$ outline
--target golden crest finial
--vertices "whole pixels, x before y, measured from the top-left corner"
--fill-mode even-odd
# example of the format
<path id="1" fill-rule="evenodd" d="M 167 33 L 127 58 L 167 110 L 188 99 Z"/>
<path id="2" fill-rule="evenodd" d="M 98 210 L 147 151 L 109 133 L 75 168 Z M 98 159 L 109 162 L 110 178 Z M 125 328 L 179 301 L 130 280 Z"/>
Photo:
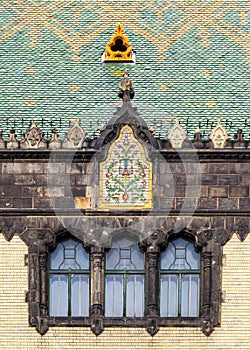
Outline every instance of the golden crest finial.
<path id="1" fill-rule="evenodd" d="M 115 34 L 112 36 L 109 42 L 106 47 L 104 55 L 104 62 L 117 61 L 133 62 L 132 51 L 132 46 L 128 40 L 128 39 L 124 33 L 124 29 L 122 25 L 118 24 L 116 28 Z"/>
<path id="2" fill-rule="evenodd" d="M 120 24 L 118 24 L 116 28 L 116 31 L 117 35 L 123 35 L 124 29 L 122 25 Z"/>

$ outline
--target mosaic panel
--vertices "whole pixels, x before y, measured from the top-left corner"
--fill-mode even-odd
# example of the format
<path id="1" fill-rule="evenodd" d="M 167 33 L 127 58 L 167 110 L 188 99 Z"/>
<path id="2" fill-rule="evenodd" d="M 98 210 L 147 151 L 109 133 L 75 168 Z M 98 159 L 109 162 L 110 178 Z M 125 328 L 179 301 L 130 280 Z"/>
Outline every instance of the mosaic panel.
<path id="1" fill-rule="evenodd" d="M 148 209 L 152 207 L 152 165 L 145 157 L 143 147 L 134 137 L 132 129 L 128 126 L 124 126 L 121 130 L 118 140 L 110 147 L 106 161 L 102 162 L 100 165 L 100 209 L 108 208 L 119 209 L 123 208 Z"/>

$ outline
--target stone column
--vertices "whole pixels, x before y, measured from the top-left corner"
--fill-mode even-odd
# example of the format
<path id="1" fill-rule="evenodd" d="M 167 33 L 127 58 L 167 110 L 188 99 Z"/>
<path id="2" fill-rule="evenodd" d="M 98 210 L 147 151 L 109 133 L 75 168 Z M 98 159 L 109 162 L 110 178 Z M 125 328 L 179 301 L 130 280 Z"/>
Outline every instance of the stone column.
<path id="1" fill-rule="evenodd" d="M 94 334 L 98 335 L 102 333 L 104 328 L 103 327 L 103 314 L 104 314 L 103 310 L 104 288 L 104 253 L 103 248 L 95 247 L 91 247 L 91 273 L 92 277 L 91 282 L 91 329 Z"/>

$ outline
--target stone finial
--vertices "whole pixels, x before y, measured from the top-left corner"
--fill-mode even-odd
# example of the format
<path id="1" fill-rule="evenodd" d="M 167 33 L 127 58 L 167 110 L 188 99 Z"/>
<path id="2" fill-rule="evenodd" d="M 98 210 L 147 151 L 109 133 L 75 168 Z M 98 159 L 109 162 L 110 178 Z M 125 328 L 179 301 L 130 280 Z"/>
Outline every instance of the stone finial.
<path id="1" fill-rule="evenodd" d="M 15 130 L 13 129 L 10 130 L 9 138 L 6 143 L 6 148 L 9 149 L 15 149 L 19 147 L 18 142 L 16 138 Z"/>
<path id="2" fill-rule="evenodd" d="M 134 96 L 134 85 L 133 81 L 129 80 L 129 74 L 127 69 L 126 69 L 123 76 L 125 77 L 119 82 L 119 92 L 118 96 L 123 99 L 124 102 L 129 102 L 131 98 L 132 100 Z"/>
<path id="3" fill-rule="evenodd" d="M 213 144 L 214 148 L 224 148 L 226 144 L 227 138 L 228 140 L 228 135 L 226 129 L 222 126 L 221 122 L 221 118 L 219 116 L 218 121 L 218 122 L 216 126 L 211 132 L 209 136 Z"/>
<path id="4" fill-rule="evenodd" d="M 244 135 L 242 129 L 238 129 L 236 135 L 235 133 L 233 142 L 234 148 L 244 148 L 246 144 L 246 142 L 244 138 Z"/>
<path id="5" fill-rule="evenodd" d="M 103 62 L 108 62 L 112 61 L 133 62 L 133 57 L 132 46 L 128 40 L 128 39 L 124 33 L 124 31 L 123 27 L 121 24 L 117 25 L 115 33 L 111 38 L 105 49 L 105 51 L 103 55 Z"/>
<path id="6" fill-rule="evenodd" d="M 178 149 L 176 148 L 181 148 L 184 141 L 187 137 L 187 135 L 183 128 L 180 126 L 178 117 L 177 119 L 176 117 L 176 121 L 174 125 L 169 131 L 167 134 L 167 138 L 168 138 L 171 144 L 172 148 Z"/>
<path id="7" fill-rule="evenodd" d="M 43 133 L 40 128 L 37 127 L 36 122 L 32 121 L 30 126 L 26 131 L 24 134 L 24 138 L 20 143 L 20 148 L 45 148 L 48 146 L 47 145 L 43 139 Z"/>
<path id="8" fill-rule="evenodd" d="M 0 131 L 0 149 L 4 149 L 5 147 L 5 143 L 2 136 L 2 131 Z"/>
<path id="9" fill-rule="evenodd" d="M 58 134 L 56 129 L 53 129 L 52 132 L 51 139 L 49 143 L 48 144 L 48 148 L 51 149 L 57 149 L 61 148 L 61 143 L 59 139 L 58 138 Z"/>
<path id="10" fill-rule="evenodd" d="M 81 148 L 82 146 L 82 144 L 85 138 L 85 133 L 84 129 L 80 126 L 78 118 L 75 118 L 73 123 L 74 123 L 72 127 L 69 130 L 66 139 L 63 143 L 63 148 Z"/>

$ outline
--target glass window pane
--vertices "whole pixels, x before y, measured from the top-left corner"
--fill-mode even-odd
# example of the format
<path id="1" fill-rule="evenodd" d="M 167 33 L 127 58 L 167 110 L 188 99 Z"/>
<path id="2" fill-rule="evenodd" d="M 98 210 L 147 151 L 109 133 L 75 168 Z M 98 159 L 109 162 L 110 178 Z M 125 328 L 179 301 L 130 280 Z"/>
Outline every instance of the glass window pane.
<path id="1" fill-rule="evenodd" d="M 89 276 L 87 275 L 79 275 L 75 274 L 77 275 L 72 275 L 71 284 L 71 308 L 72 316 L 88 316 L 89 314 Z"/>
<path id="2" fill-rule="evenodd" d="M 51 269 L 55 269 L 66 270 L 70 269 L 74 270 L 85 269 L 89 269 L 89 254 L 85 250 L 82 244 L 73 240 L 74 239 L 68 239 L 58 244 L 57 248 L 55 250 L 51 255 Z"/>
<path id="3" fill-rule="evenodd" d="M 64 249 L 62 244 L 60 242 L 57 246 L 57 248 L 52 252 L 51 257 L 51 269 L 59 269 L 59 268 L 63 261 L 64 257 Z"/>
<path id="4" fill-rule="evenodd" d="M 139 249 L 138 245 L 136 244 L 135 243 L 132 247 L 131 259 L 133 264 L 133 269 L 140 270 L 144 270 L 144 255 Z"/>
<path id="5" fill-rule="evenodd" d="M 85 250 L 82 244 L 80 243 L 78 243 L 76 247 L 76 261 L 82 270 L 83 269 L 89 269 L 89 255 Z"/>
<path id="6" fill-rule="evenodd" d="M 119 250 L 120 249 L 112 248 L 106 253 L 106 269 L 111 269 L 111 270 L 115 269 L 119 262 Z"/>
<path id="7" fill-rule="evenodd" d="M 167 248 L 161 255 L 161 269 L 170 269 L 171 265 L 174 263 L 175 259 L 175 248 L 173 244 L 171 243 L 169 243 Z"/>
<path id="8" fill-rule="evenodd" d="M 68 281 L 67 276 L 63 275 L 52 275 L 50 278 L 50 316 L 68 316 Z"/>
<path id="9" fill-rule="evenodd" d="M 123 316 L 123 277 L 118 275 L 107 275 L 105 281 L 105 316 L 112 317 L 112 316 L 121 317 Z"/>
<path id="10" fill-rule="evenodd" d="M 187 247 L 187 260 L 192 269 L 200 269 L 200 254 L 197 252 L 196 252 L 192 243 L 189 243 Z"/>
<path id="11" fill-rule="evenodd" d="M 184 275 L 182 281 L 182 289 L 181 310 L 181 316 L 188 317 L 197 317 L 199 314 L 199 275 L 193 275 L 189 274 L 191 275 Z"/>
<path id="12" fill-rule="evenodd" d="M 129 275 L 127 279 L 126 301 L 126 316 L 131 317 L 142 317 L 144 314 L 144 276 L 136 275 Z"/>
<path id="13" fill-rule="evenodd" d="M 160 315 L 163 317 L 177 317 L 178 315 L 178 275 L 162 275 L 161 278 L 160 301 L 161 299 L 160 306 Z"/>

